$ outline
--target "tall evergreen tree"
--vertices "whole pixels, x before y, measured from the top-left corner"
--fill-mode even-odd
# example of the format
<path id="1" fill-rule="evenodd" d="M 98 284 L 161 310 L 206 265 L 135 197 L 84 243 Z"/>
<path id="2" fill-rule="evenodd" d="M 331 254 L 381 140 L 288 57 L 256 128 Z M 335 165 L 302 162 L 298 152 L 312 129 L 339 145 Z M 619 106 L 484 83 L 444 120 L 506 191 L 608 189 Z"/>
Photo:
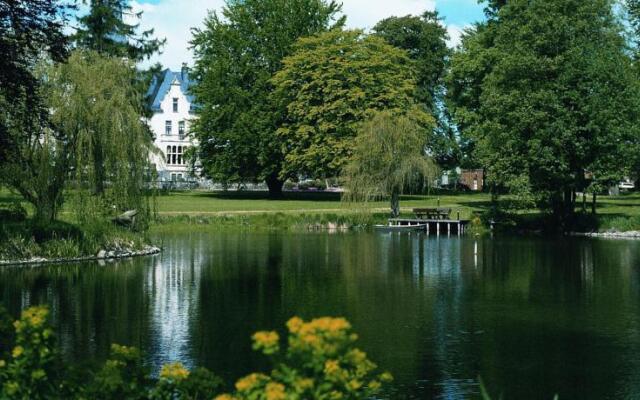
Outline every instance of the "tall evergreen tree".
<path id="1" fill-rule="evenodd" d="M 15 101 L 25 102 L 25 106 L 34 113 L 38 113 L 40 101 L 37 96 L 39 82 L 33 75 L 34 64 L 43 54 L 47 54 L 53 61 L 61 61 L 67 56 L 67 38 L 62 31 L 68 15 L 69 3 L 57 0 L 0 0 L 0 102 L 7 106 L 0 118 L 0 164 L 10 162 L 20 139 L 9 132 L 22 114 L 9 105 Z M 40 121 L 46 123 L 46 118 Z"/>
<path id="2" fill-rule="evenodd" d="M 130 16 L 140 20 L 142 12 L 134 13 L 128 0 L 90 0 L 90 6 L 89 13 L 79 18 L 79 27 L 74 36 L 76 46 L 95 51 L 103 55 L 118 57 L 125 57 L 135 62 L 143 61 L 159 51 L 166 42 L 166 39 L 158 39 L 153 37 L 154 29 L 139 32 L 139 24 L 130 24 L 125 21 L 125 17 Z"/>

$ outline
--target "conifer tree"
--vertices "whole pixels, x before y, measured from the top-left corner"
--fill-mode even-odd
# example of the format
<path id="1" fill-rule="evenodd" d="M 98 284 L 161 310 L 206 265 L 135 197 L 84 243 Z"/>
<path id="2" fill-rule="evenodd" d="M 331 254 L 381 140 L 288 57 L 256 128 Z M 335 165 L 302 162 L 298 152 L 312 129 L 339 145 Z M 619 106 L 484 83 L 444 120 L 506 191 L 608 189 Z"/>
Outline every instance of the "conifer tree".
<path id="1" fill-rule="evenodd" d="M 125 20 L 128 15 L 139 20 L 142 16 L 142 12 L 134 13 L 127 0 L 84 0 L 90 2 L 90 10 L 88 14 L 79 18 L 80 26 L 74 36 L 75 46 L 95 51 L 102 55 L 118 57 L 125 57 L 135 62 L 139 62 L 148 58 L 159 51 L 166 42 L 166 39 L 158 39 L 153 37 L 154 29 L 139 32 L 139 24 L 129 24 Z"/>

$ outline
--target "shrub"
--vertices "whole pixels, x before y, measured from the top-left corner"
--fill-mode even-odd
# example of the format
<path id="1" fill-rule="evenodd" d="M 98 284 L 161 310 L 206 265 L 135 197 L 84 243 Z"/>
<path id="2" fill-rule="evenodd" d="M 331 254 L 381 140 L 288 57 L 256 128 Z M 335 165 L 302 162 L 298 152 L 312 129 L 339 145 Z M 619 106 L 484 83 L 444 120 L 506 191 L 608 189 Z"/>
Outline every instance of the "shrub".
<path id="1" fill-rule="evenodd" d="M 379 393 L 383 384 L 393 380 L 389 373 L 375 374 L 376 365 L 368 359 L 366 353 L 353 346 L 358 336 L 351 331 L 351 325 L 344 318 L 321 318 L 306 322 L 295 316 L 287 322 L 289 337 L 286 351 L 281 350 L 279 335 L 275 332 L 259 332 L 253 335 L 253 349 L 261 352 L 270 358 L 274 366 L 270 374 L 254 373 L 240 379 L 235 384 L 235 393 L 219 395 L 215 400 L 242 400 L 265 399 L 269 400 L 290 399 L 365 399 Z"/>
<path id="2" fill-rule="evenodd" d="M 18 202 L 14 202 L 6 206 L 0 207 L 0 221 L 13 222 L 22 222 L 26 220 L 27 216 L 27 212 L 25 208 Z"/>
<path id="3" fill-rule="evenodd" d="M 366 354 L 354 346 L 357 336 L 351 329 L 351 325 L 343 318 L 321 318 L 306 322 L 294 316 L 287 324 L 289 332 L 287 351 L 281 350 L 279 335 L 275 332 L 258 332 L 253 335 L 253 348 L 269 357 L 274 364 L 270 374 L 254 373 L 237 380 L 234 394 L 221 394 L 222 380 L 204 368 L 189 370 L 179 363 L 163 365 L 158 378 L 153 378 L 143 363 L 140 351 L 132 347 L 113 345 L 110 357 L 96 374 L 87 373 L 77 376 L 64 363 L 56 349 L 55 336 L 47 321 L 49 313 L 47 307 L 32 307 L 24 311 L 19 321 L 14 322 L 15 340 L 6 331 L 11 319 L 0 308 L 0 331 L 2 335 L 0 361 L 0 399 L 91 399 L 164 400 L 237 399 L 249 400 L 344 399 L 364 399 L 376 395 L 392 377 L 387 373 L 376 373 L 377 366 L 368 359 Z M 11 348 L 10 355 L 6 350 Z"/>

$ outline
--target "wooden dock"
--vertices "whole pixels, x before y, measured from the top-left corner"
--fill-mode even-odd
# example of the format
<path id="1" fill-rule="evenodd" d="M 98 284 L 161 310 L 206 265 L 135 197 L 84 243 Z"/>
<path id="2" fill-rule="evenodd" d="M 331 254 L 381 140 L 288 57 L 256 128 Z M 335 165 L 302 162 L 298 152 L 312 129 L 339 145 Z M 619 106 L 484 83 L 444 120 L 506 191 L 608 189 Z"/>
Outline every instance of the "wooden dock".
<path id="1" fill-rule="evenodd" d="M 394 218 L 389 220 L 389 226 L 420 226 L 422 230 L 426 231 L 427 234 L 434 234 L 438 235 L 443 234 L 449 235 L 453 234 L 462 235 L 465 231 L 471 220 L 464 220 L 458 219 L 454 220 L 450 219 L 431 219 L 409 218 Z"/>

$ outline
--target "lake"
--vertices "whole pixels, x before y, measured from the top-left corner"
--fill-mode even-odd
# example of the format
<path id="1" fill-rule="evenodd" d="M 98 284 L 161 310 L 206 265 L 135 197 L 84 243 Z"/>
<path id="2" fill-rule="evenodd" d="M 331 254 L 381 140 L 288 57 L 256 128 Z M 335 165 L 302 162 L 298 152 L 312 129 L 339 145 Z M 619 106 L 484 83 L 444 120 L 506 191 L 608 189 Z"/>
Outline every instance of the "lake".
<path id="1" fill-rule="evenodd" d="M 218 231 L 171 234 L 157 238 L 166 249 L 161 255 L 109 263 L 90 263 L 28 268 L 6 267 L 0 270 L 0 299 L 14 313 L 30 305 L 49 303 L 61 347 L 67 358 L 79 363 L 93 363 L 106 359 L 111 342 L 142 347 L 148 363 L 156 369 L 164 362 L 180 361 L 189 366 L 206 366 L 230 382 L 248 372 L 265 367 L 263 358 L 251 350 L 250 335 L 256 330 L 273 329 L 283 330 L 285 321 L 295 314 L 306 319 L 321 316 L 343 316 L 349 319 L 360 337 L 359 345 L 375 362 L 395 375 L 392 398 L 474 399 L 479 393 L 478 379 L 480 375 L 491 393 L 509 399 L 551 399 L 556 392 L 563 399 L 620 399 L 640 397 L 640 242 L 581 238 L 497 237 L 429 237 L 422 234 L 374 233 L 308 233 Z"/>

